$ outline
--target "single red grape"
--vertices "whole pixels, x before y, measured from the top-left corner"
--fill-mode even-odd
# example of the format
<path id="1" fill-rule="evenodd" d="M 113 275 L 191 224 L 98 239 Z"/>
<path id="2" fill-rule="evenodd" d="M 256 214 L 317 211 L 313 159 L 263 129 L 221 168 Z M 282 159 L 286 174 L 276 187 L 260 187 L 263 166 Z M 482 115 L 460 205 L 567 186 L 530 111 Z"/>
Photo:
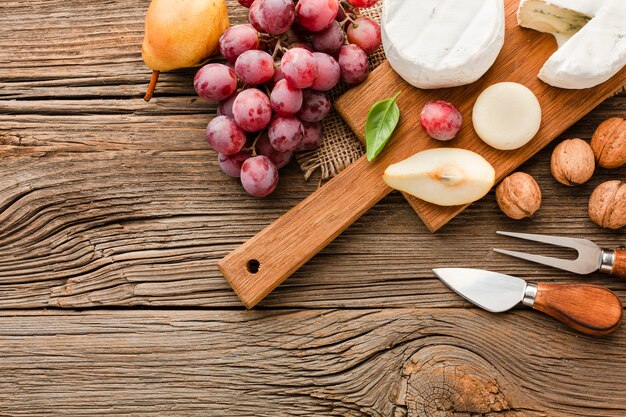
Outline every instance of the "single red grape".
<path id="1" fill-rule="evenodd" d="M 238 94 L 239 93 L 235 93 L 232 95 L 224 100 L 219 102 L 217 112 L 218 115 L 225 116 L 233 117 L 234 119 L 234 115 L 232 109 L 233 104 Z"/>
<path id="2" fill-rule="evenodd" d="M 227 155 L 232 155 L 241 151 L 245 144 L 247 139 L 244 131 L 236 124 L 234 119 L 227 116 L 217 116 L 207 125 L 206 133 L 208 142 L 211 147 L 218 152 Z"/>
<path id="3" fill-rule="evenodd" d="M 264 28 L 267 33 L 274 36 L 282 34 L 288 31 L 294 22 L 295 16 L 295 6 L 293 0 L 255 0 L 259 3 L 259 12 L 258 16 L 260 25 Z"/>
<path id="4" fill-rule="evenodd" d="M 313 53 L 303 48 L 294 48 L 289 50 L 282 56 L 281 67 L 284 78 L 294 87 L 299 88 L 307 88 L 313 84 L 318 74 L 317 64 Z"/>
<path id="5" fill-rule="evenodd" d="M 345 35 L 338 22 L 333 22 L 330 27 L 320 32 L 314 33 L 311 38 L 312 45 L 316 51 L 332 54 L 337 51 L 344 43 L 345 39 Z"/>
<path id="6" fill-rule="evenodd" d="M 328 28 L 335 19 L 337 15 L 339 8 L 338 0 L 300 0 L 296 8 L 297 15 L 299 24 L 305 29 L 312 32 L 318 32 Z"/>
<path id="7" fill-rule="evenodd" d="M 272 193 L 275 189 L 278 183 L 278 170 L 272 161 L 266 156 L 260 155 L 246 160 L 243 164 L 241 170 L 241 182 L 245 190 L 251 195 L 257 197 L 264 197 Z"/>
<path id="8" fill-rule="evenodd" d="M 458 109 L 452 104 L 448 102 L 442 100 L 429 102 L 425 105 L 420 115 L 420 123 L 423 129 L 434 139 L 444 141 L 448 141 L 454 139 L 462 126 L 462 115 Z"/>
<path id="9" fill-rule="evenodd" d="M 318 67 L 318 75 L 314 83 L 310 88 L 319 91 L 329 91 L 340 81 L 341 71 L 339 65 L 333 57 L 327 54 L 319 52 L 315 52 L 314 54 Z"/>
<path id="10" fill-rule="evenodd" d="M 240 25 L 232 26 L 223 33 L 219 40 L 219 44 L 220 52 L 225 58 L 231 62 L 235 62 L 238 57 L 244 52 L 260 48 L 259 47 L 259 43 L 258 32 L 249 24 L 244 24 Z"/>
<path id="11" fill-rule="evenodd" d="M 348 25 L 347 34 L 347 38 L 349 42 L 358 46 L 366 53 L 371 53 L 377 50 L 381 44 L 381 27 L 373 20 L 366 17 L 360 17 Z"/>
<path id="12" fill-rule="evenodd" d="M 250 8 L 251 6 L 255 0 L 238 0 L 238 1 L 241 5 L 245 7 Z"/>
<path id="13" fill-rule="evenodd" d="M 250 50 L 241 54 L 237 59 L 235 66 L 235 72 L 244 84 L 255 85 L 264 83 L 272 79 L 274 75 L 274 61 L 271 55 L 264 51 L 254 50 Z"/>
<path id="14" fill-rule="evenodd" d="M 347 0 L 352 6 L 360 8 L 368 8 L 373 6 L 379 1 L 377 0 Z"/>
<path id="15" fill-rule="evenodd" d="M 323 140 L 323 128 L 320 122 L 315 123 L 311 123 L 304 121 L 302 122 L 304 129 L 304 135 L 299 147 L 300 150 L 311 150 L 316 148 L 320 146 Z"/>
<path id="16" fill-rule="evenodd" d="M 234 70 L 225 65 L 216 63 L 203 66 L 196 74 L 194 78 L 194 87 L 198 95 L 205 100 L 216 101 L 224 100 L 233 94 L 237 88 L 237 80 Z"/>
<path id="17" fill-rule="evenodd" d="M 311 52 L 313 52 L 313 48 L 308 44 L 305 42 L 295 42 L 290 45 L 292 49 L 293 48 L 300 48 L 305 49 Z"/>
<path id="18" fill-rule="evenodd" d="M 272 113 L 269 100 L 265 94 L 259 90 L 254 88 L 250 88 L 239 93 L 233 104 L 233 112 L 236 123 L 243 129 L 248 132 L 256 132 L 261 130 L 267 126 L 271 119 Z"/>
<path id="19" fill-rule="evenodd" d="M 284 116 L 292 115 L 298 112 L 302 106 L 303 98 L 302 90 L 290 86 L 287 81 L 283 79 L 277 82 L 270 95 L 270 102 L 273 111 L 279 115 Z"/>
<path id="20" fill-rule="evenodd" d="M 275 71 L 274 75 L 273 80 L 274 85 L 278 83 L 278 81 L 285 79 L 282 71 L 281 64 L 280 62 L 277 63 L 275 63 Z"/>
<path id="21" fill-rule="evenodd" d="M 287 165 L 290 161 L 292 157 L 293 153 L 291 152 L 281 152 L 276 150 L 271 144 L 267 133 L 264 133 L 257 142 L 256 147 L 257 154 L 263 155 L 267 157 L 276 165 L 277 169 L 281 169 Z"/>
<path id="22" fill-rule="evenodd" d="M 268 134 L 270 142 L 273 148 L 281 152 L 291 152 L 297 149 L 299 146 L 304 134 L 304 129 L 300 120 L 293 116 L 275 116 L 269 126 Z"/>
<path id="23" fill-rule="evenodd" d="M 262 25 L 260 18 L 261 18 L 260 13 L 260 2 L 254 1 L 250 7 L 249 12 L 249 16 L 248 16 L 250 24 L 259 32 L 266 32 Z"/>
<path id="24" fill-rule="evenodd" d="M 218 163 L 223 172 L 232 177 L 240 177 L 241 172 L 241 168 L 243 164 L 247 159 L 251 157 L 251 153 L 246 151 L 242 151 L 232 155 L 218 154 Z"/>
<path id="25" fill-rule="evenodd" d="M 331 103 L 327 96 L 323 93 L 311 90 L 303 90 L 303 104 L 298 116 L 301 120 L 308 122 L 319 122 L 327 116 L 331 109 Z"/>
<path id="26" fill-rule="evenodd" d="M 341 46 L 338 56 L 338 62 L 341 69 L 341 77 L 343 81 L 349 84 L 357 84 L 366 79 L 369 71 L 367 57 L 366 53 L 359 47 L 351 44 Z"/>

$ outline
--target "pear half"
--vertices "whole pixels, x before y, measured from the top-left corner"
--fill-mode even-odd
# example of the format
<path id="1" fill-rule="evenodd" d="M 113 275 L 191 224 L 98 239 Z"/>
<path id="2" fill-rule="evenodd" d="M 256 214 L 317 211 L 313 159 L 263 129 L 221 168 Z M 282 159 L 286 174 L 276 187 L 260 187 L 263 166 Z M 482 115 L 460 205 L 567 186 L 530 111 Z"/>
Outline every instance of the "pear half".
<path id="1" fill-rule="evenodd" d="M 403 161 L 392 165 L 387 168 L 383 178 L 386 184 L 397 190 L 405 192 L 425 201 L 442 206 L 452 206 L 468 204 L 478 200 L 486 195 L 495 183 L 495 171 L 491 164 L 481 156 L 469 150 L 449 148 L 440 148 L 424 151 L 416 154 Z"/>

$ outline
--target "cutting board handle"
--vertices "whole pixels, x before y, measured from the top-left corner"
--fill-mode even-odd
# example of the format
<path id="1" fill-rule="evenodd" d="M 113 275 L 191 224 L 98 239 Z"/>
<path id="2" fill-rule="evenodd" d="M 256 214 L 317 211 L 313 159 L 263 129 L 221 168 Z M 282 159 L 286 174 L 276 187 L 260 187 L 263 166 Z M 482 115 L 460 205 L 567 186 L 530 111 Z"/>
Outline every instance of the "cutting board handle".
<path id="1" fill-rule="evenodd" d="M 364 156 L 243 245 L 217 263 L 219 268 L 240 299 L 247 308 L 252 308 L 288 277 L 321 250 L 364 213 L 392 190 L 382 180 L 383 166 L 372 166 Z"/>
<path id="2" fill-rule="evenodd" d="M 613 292 L 603 287 L 584 284 L 539 284 L 533 308 L 549 315 L 576 330 L 591 335 L 603 335 L 611 333 L 619 327 L 622 318 L 623 308 L 621 301 Z"/>

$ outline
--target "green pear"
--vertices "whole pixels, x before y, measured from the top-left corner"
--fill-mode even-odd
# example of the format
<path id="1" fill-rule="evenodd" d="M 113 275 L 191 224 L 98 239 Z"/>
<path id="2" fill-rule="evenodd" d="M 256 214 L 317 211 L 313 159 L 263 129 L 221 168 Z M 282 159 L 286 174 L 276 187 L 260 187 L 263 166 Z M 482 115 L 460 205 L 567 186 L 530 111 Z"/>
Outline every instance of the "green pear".
<path id="1" fill-rule="evenodd" d="M 142 48 L 142 56 L 145 63 L 153 72 L 151 82 L 145 97 L 146 101 L 150 100 L 160 72 L 164 72 L 180 68 L 199 66 L 218 50 L 219 38 L 229 26 L 228 12 L 225 0 L 152 0 L 145 19 L 145 32 Z"/>

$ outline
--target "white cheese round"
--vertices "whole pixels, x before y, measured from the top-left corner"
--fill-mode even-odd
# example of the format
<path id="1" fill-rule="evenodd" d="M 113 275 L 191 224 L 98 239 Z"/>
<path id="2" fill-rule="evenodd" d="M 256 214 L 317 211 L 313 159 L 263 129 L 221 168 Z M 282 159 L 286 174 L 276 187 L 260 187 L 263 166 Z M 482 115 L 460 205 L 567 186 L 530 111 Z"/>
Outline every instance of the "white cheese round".
<path id="1" fill-rule="evenodd" d="M 510 82 L 503 82 L 491 86 L 482 92 L 475 103 L 472 114 L 473 126 L 479 137 L 486 143 L 494 148 L 501 150 L 510 150 L 517 149 L 527 144 L 538 132 L 541 124 L 542 114 L 540 103 L 532 91 L 521 84 Z"/>
<path id="2" fill-rule="evenodd" d="M 383 4 L 382 17 L 382 40 L 387 59 L 395 71 L 404 79 L 415 87 L 427 89 L 453 87 L 472 83 L 485 74 L 495 61 L 504 43 L 505 21 L 503 0 L 385 0 Z"/>

